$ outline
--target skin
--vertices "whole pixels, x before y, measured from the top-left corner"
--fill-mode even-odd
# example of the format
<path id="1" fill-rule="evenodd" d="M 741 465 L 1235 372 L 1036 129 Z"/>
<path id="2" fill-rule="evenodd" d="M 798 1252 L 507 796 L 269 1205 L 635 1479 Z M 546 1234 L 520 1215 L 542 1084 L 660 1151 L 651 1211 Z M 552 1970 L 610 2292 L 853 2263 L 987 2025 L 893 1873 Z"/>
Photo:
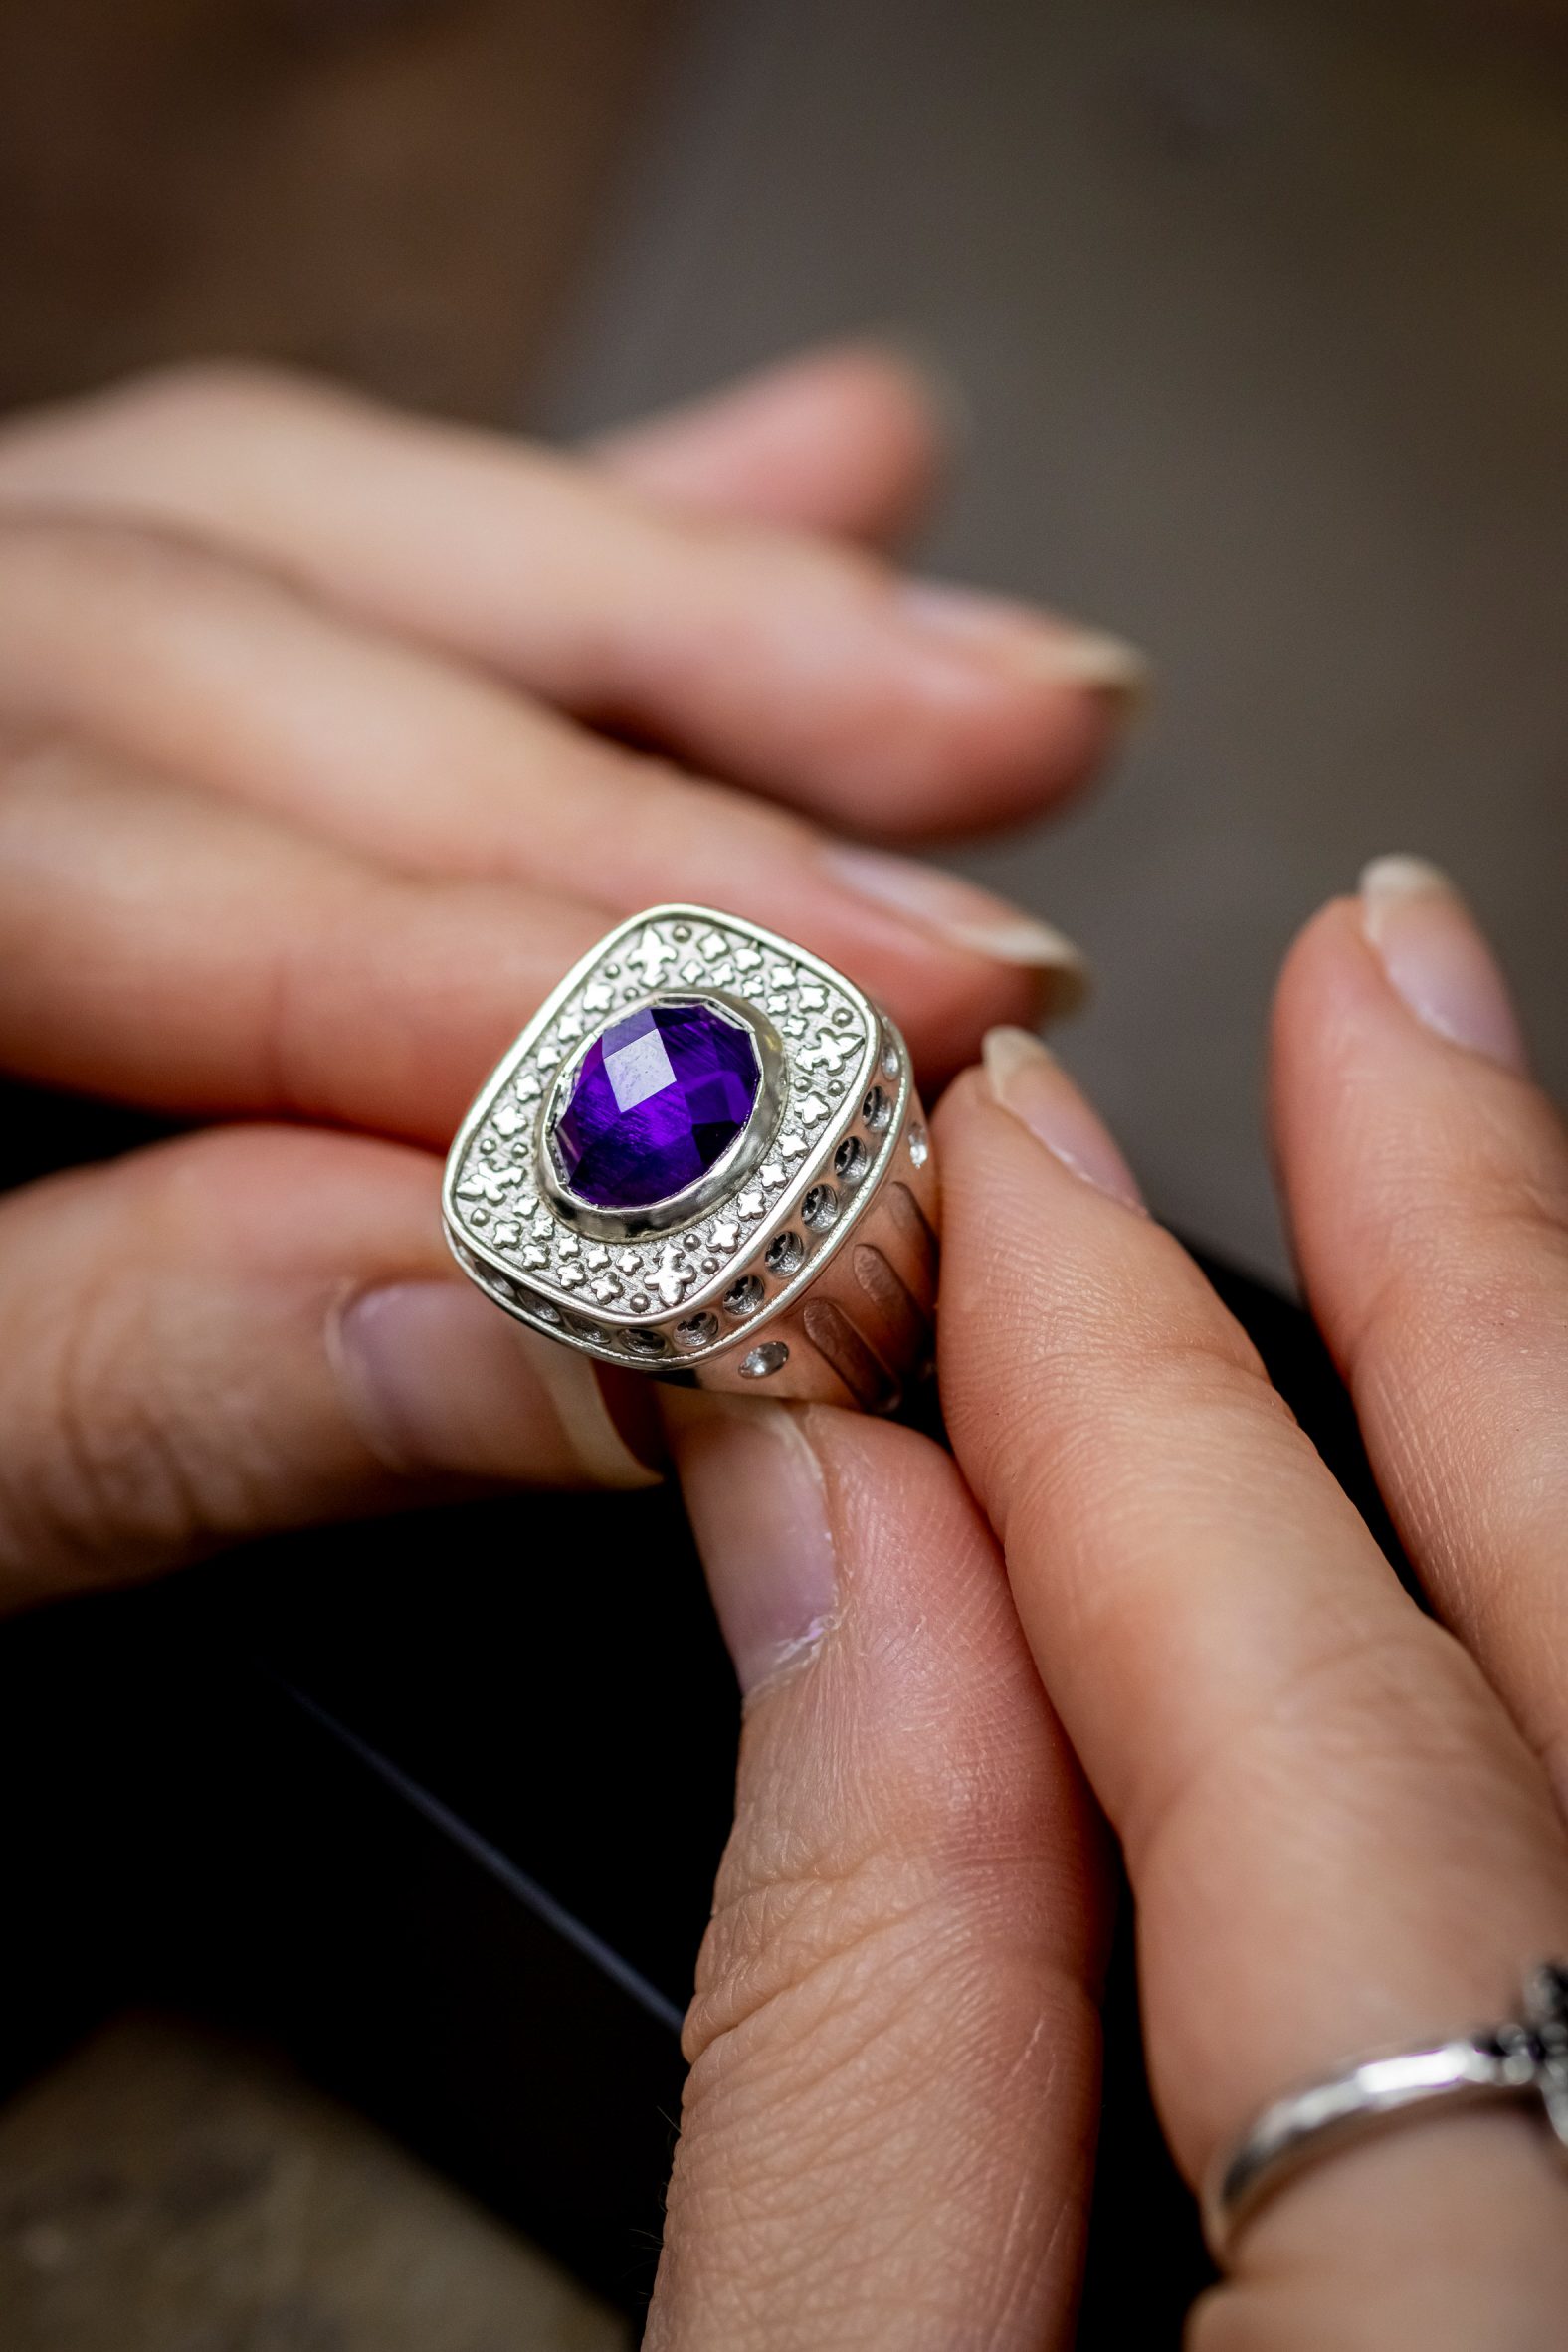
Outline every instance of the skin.
<path id="1" fill-rule="evenodd" d="M 950 1088 L 934 1122 L 945 1187 L 941 1373 L 952 1447 L 828 1411 L 675 1398 L 667 1426 L 747 1706 L 734 1827 L 686 2032 L 691 2066 L 649 2342 L 657 2352 L 1036 2348 L 1069 2342 L 1091 2166 L 1107 1822 L 1128 1861 L 1155 2091 L 1180 2165 L 1196 2181 L 1215 2148 L 1281 2087 L 1367 2044 L 1502 2016 L 1523 1966 L 1568 1944 L 1560 1639 L 1568 1148 L 1495 1014 L 1472 1037 L 1415 1010 L 1363 903 L 1339 902 L 1308 928 L 1279 993 L 1273 1097 L 1283 1186 L 1315 1310 L 1352 1384 L 1370 1453 L 1442 1622 L 1420 1615 L 1272 1390 L 1243 1334 L 1139 1201 L 1114 1146 L 1059 1070 L 1015 1029 Z M 881 537 L 907 518 L 935 464 L 930 418 L 906 374 L 874 354 L 829 354 L 623 438 L 582 467 L 382 416 L 273 378 L 196 376 L 138 386 L 25 425 L 0 442 L 0 1060 L 67 1083 L 220 1122 L 0 1202 L 0 1574 L 13 1601 L 146 1573 L 261 1528 L 475 1489 L 597 1475 L 554 1374 L 451 1279 L 435 1231 L 436 1159 L 455 1116 L 539 993 L 614 914 L 665 891 L 701 892 L 794 930 L 887 997 L 929 1077 L 969 1063 L 1040 1010 L 1040 976 L 1006 957 L 846 898 L 824 816 L 865 835 L 1020 814 L 1076 783 L 1108 744 L 1105 692 L 1063 664 L 1064 625 L 995 611 L 965 650 L 912 624 L 892 578 L 843 537 Z M 1524 2117 L 1450 2118 L 1338 2157 L 1303 2177 L 1244 2235 L 1228 2281 L 1194 2315 L 1199 2352 L 1552 2345 L 1568 2290 L 1562 2178 Z"/>
<path id="2" fill-rule="evenodd" d="M 1411 1603 L 1192 1262 L 1144 1213 L 1116 1149 L 1060 1070 L 1028 1039 L 1005 1041 L 950 1090 L 934 1122 L 945 1187 L 941 1377 L 954 1454 L 823 1410 L 775 1413 L 796 1435 L 767 1458 L 732 1408 L 681 1406 L 676 1440 L 721 1615 L 750 1687 L 736 1826 L 688 2033 L 693 2066 L 652 2340 L 657 2346 L 1040 2345 L 1070 2342 L 1093 2067 L 1094 1857 L 1063 1733 L 1121 1845 L 1136 1894 L 1150 2070 L 1173 2152 L 1191 2180 L 1269 2098 L 1353 2055 L 1512 2012 L 1524 1967 L 1568 1936 L 1568 1843 L 1548 1770 L 1563 1752 L 1541 1532 L 1549 1519 L 1568 1375 L 1559 1275 L 1568 1145 L 1529 1081 L 1421 1026 L 1389 985 L 1353 905 L 1337 904 L 1306 934 L 1281 988 L 1275 1085 L 1286 1187 L 1335 1203 L 1316 1246 L 1358 1307 L 1346 1349 L 1371 1443 L 1420 1567 L 1460 1628 L 1488 1628 L 1487 1668 Z M 1557 2344 L 1568 2281 L 1561 2167 L 1538 2124 L 1510 2110 L 1416 2125 L 1322 2163 L 1261 2212 L 1190 2327 L 1199 2352 Z M 800 1639 L 756 1608 L 755 1572 L 792 1573 L 766 1528 L 796 1512 L 801 1443 L 820 1465 L 838 1596 Z M 1020 1678 L 989 1607 L 1004 1573 L 1038 1679 Z M 1384 1248 L 1360 1291 L 1345 1269 L 1345 1234 Z M 955 2173 L 979 2203 L 954 2230 Z M 1494 1414 L 1484 1386 L 1512 1368 Z M 864 2256 L 832 2270 L 827 2244 Z M 989 2126 L 967 2141 L 977 2094 Z"/>
<path id="3" fill-rule="evenodd" d="M 1117 729 L 1101 652 L 1048 615 L 974 601 L 968 631 L 934 627 L 907 604 L 897 571 L 854 540 L 895 530 L 930 486 L 938 449 L 923 390 L 900 365 L 856 349 L 821 354 L 574 459 L 400 418 L 294 379 L 219 368 L 150 380 L 10 427 L 0 438 L 0 1058 L 14 1074 L 227 1124 L 0 1203 L 1 1597 L 22 1600 L 175 1563 L 247 1532 L 472 1490 L 475 1480 L 636 1483 L 638 1383 L 608 1413 L 591 1376 L 556 1350 L 502 1345 L 456 1276 L 438 1233 L 438 1160 L 470 1095 L 544 993 L 616 916 L 676 892 L 762 914 L 856 971 L 898 1015 L 932 1080 L 970 1057 L 988 1020 L 1034 1015 L 1075 975 L 1068 950 L 989 895 L 902 863 L 875 872 L 922 899 L 916 914 L 846 878 L 812 809 L 828 797 L 864 832 L 1035 808 L 1079 779 Z M 766 720 L 765 799 L 677 764 L 681 749 L 723 750 L 738 696 Z M 577 709 L 613 715 L 647 750 L 585 725 Z M 913 777 L 909 811 L 887 800 L 892 762 Z"/>

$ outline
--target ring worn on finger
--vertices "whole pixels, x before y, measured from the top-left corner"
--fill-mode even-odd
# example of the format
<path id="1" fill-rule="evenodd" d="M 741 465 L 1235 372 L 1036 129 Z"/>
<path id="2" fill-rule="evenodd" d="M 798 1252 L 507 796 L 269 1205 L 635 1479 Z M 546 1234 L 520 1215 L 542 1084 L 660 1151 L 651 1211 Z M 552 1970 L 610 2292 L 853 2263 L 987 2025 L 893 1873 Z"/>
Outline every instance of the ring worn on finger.
<path id="1" fill-rule="evenodd" d="M 443 1197 L 448 1237 L 461 1266 L 490 1297 L 527 1325 L 602 1361 L 705 1387 L 888 1410 L 929 1359 L 936 1263 L 936 1181 L 927 1132 L 902 1036 L 853 983 L 810 952 L 735 916 L 680 905 L 657 907 L 616 927 L 566 976 L 484 1086 L 452 1146 Z"/>
<path id="2" fill-rule="evenodd" d="M 1205 2232 L 1217 2261 L 1227 2260 L 1240 2230 L 1266 2202 L 1308 2164 L 1403 2120 L 1481 2103 L 1539 2101 L 1561 2151 L 1568 2159 L 1568 1967 L 1544 1962 L 1527 1979 L 1523 2022 L 1508 2022 L 1431 2044 L 1360 2058 L 1317 2082 L 1287 2093 L 1263 2111 L 1232 2147 L 1220 2154 L 1206 2182 L 1203 2199 Z"/>

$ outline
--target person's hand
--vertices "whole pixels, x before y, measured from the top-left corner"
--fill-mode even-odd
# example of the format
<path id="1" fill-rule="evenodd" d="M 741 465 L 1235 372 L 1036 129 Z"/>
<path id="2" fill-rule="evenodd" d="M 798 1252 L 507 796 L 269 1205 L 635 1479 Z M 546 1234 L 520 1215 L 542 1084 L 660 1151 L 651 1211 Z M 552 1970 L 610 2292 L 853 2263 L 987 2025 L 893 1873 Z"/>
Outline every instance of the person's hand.
<path id="1" fill-rule="evenodd" d="M 1189 1257 L 1143 1213 L 1129 1173 L 1087 1104 L 1033 1038 L 999 1033 L 935 1115 L 945 1196 L 940 1370 L 957 1467 L 923 1441 L 829 1412 L 684 1405 L 677 1441 L 685 1481 L 749 1698 L 736 1823 L 688 2031 L 693 2065 L 650 2344 L 660 2352 L 907 2352 L 961 2343 L 1019 2352 L 1067 2342 L 1092 2133 L 1096 1926 L 1088 1840 L 1052 1706 L 1123 1851 L 1135 1893 L 1150 2073 L 1176 2157 L 1191 2182 L 1272 2097 L 1358 2055 L 1516 2015 L 1525 1971 L 1568 1948 L 1568 1142 L 1527 1077 L 1501 982 L 1457 899 L 1427 871 L 1396 861 L 1308 928 L 1279 994 L 1274 1094 L 1283 1179 L 1312 1302 L 1348 1376 L 1384 1494 L 1449 1631 L 1417 1610 Z M 1568 2181 L 1538 2114 L 1489 2108 L 1414 2121 L 1315 2163 L 1255 2216 L 1191 2328 L 1196 2352 L 1558 2352 L 1568 2303 Z M 1002 1597 L 1000 1546 L 1037 1684 Z M 1137 2261 L 1139 2216 L 1118 2223 Z"/>
<path id="2" fill-rule="evenodd" d="M 820 822 L 882 837 L 1019 817 L 1080 781 L 1109 743 L 1137 669 L 1123 648 L 1018 607 L 910 587 L 870 554 L 812 532 L 882 537 L 919 501 L 935 463 L 932 417 L 907 370 L 850 350 L 787 368 L 575 460 L 390 415 L 329 390 L 221 369 L 153 380 L 6 428 L 0 448 L 0 1070 L 225 1125 L 11 1195 L 0 1211 L 0 1596 L 13 1600 L 155 1569 L 259 1530 L 459 1491 L 475 1479 L 629 1482 L 647 1476 L 583 1360 L 522 1339 L 455 1274 L 440 1240 L 436 1159 L 477 1083 L 544 994 L 618 913 L 679 896 L 765 918 L 843 965 L 894 1010 L 930 1079 L 965 1060 L 987 1021 L 1031 1017 L 1079 978 L 1067 942 L 985 893 L 885 853 L 836 846 Z"/>

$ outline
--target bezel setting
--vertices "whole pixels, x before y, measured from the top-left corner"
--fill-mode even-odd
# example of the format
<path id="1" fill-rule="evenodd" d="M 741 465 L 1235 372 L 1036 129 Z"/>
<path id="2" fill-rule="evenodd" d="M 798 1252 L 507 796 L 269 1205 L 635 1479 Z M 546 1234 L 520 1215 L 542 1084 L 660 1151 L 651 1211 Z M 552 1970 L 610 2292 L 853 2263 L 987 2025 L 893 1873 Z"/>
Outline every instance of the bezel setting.
<path id="1" fill-rule="evenodd" d="M 602 939 L 561 982 L 488 1080 L 452 1146 L 442 1198 L 448 1239 L 463 1268 L 496 1303 L 525 1324 L 612 1363 L 675 1374 L 742 1345 L 748 1381 L 766 1377 L 780 1346 L 766 1331 L 844 1247 L 895 1158 L 916 1184 L 927 1152 L 906 1050 L 896 1028 L 841 972 L 769 930 L 699 906 L 666 905 L 632 917 Z M 603 1030 L 638 1007 L 694 998 L 751 1028 L 762 1078 L 750 1116 L 719 1162 L 681 1192 L 637 1210 L 608 1209 L 574 1198 L 551 1154 L 550 1129 L 583 1057 Z"/>
<path id="2" fill-rule="evenodd" d="M 621 1006 L 580 1043 L 541 1101 L 536 1122 L 535 1153 L 540 1186 L 557 1213 L 578 1230 L 602 1240 L 632 1241 L 644 1234 L 671 1230 L 686 1224 L 726 1197 L 759 1162 L 776 1134 L 787 1088 L 784 1046 L 772 1024 L 757 1007 L 727 993 L 686 988 L 660 990 Z M 692 1002 L 702 1004 L 749 1034 L 758 1059 L 758 1090 L 746 1122 L 710 1169 L 693 1182 L 661 1200 L 635 1207 L 610 1208 L 584 1200 L 574 1192 L 560 1165 L 552 1139 L 555 1123 L 570 1100 L 580 1067 L 606 1029 L 633 1010 Z"/>

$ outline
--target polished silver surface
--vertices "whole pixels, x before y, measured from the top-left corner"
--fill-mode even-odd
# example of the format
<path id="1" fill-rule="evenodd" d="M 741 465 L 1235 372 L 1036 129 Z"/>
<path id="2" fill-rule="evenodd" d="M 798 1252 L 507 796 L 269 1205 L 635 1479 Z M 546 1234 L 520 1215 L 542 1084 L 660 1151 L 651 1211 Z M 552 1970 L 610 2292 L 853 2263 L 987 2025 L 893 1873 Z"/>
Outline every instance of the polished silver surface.
<path id="1" fill-rule="evenodd" d="M 889 1410 L 930 1357 L 936 1274 L 937 1185 L 929 1140 L 904 1042 L 896 1028 L 842 972 L 766 928 L 709 908 L 670 904 L 616 925 L 560 983 L 481 1090 L 451 1149 L 442 1199 L 448 1238 L 461 1266 L 494 1303 L 523 1323 L 598 1360 L 707 1388 Z M 572 1073 L 600 1033 L 631 1010 L 674 998 L 702 1000 L 748 1026 L 757 1041 L 764 1077 L 751 1117 L 722 1160 L 697 1183 L 647 1210 L 611 1211 L 572 1198 L 550 1150 L 550 1126 Z"/>
<path id="2" fill-rule="evenodd" d="M 1268 2106 L 1237 2141 L 1218 2157 L 1204 2184 L 1203 2214 L 1206 2236 L 1217 2260 L 1226 2261 L 1243 2227 L 1281 2188 L 1319 2158 L 1415 2116 L 1502 2101 L 1537 2105 L 1566 2160 L 1568 2156 L 1568 1971 L 1559 1963 L 1542 1963 L 1529 1976 L 1521 2020 L 1352 2061 L 1331 2076 L 1288 2092 Z"/>

